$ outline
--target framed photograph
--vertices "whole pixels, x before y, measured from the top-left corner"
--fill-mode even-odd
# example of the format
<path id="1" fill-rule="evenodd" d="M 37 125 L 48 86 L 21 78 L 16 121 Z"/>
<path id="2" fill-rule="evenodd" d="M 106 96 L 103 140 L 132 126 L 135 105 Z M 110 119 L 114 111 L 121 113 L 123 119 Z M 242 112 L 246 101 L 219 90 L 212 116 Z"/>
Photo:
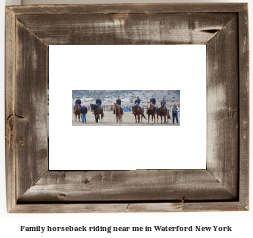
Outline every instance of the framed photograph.
<path id="1" fill-rule="evenodd" d="M 179 169 L 206 169 L 206 45 L 50 45 L 49 50 L 49 86 L 50 92 L 49 99 L 49 170 L 94 170 Z M 59 118 L 59 111 L 54 109 L 61 107 L 65 108 L 68 104 L 70 111 Z M 194 105 L 199 108 L 197 117 L 191 116 Z M 195 155 L 190 161 L 185 155 L 185 151 Z M 62 149 L 63 143 L 69 146 Z M 196 141 L 198 141 L 198 150 L 196 150 Z M 117 105 L 121 110 L 114 110 Z M 182 98 L 182 113 L 180 103 Z M 87 162 L 87 157 L 93 158 Z M 123 164 L 122 161 L 129 161 Z M 181 149 L 184 144 L 184 150 Z"/>
<path id="2" fill-rule="evenodd" d="M 183 4 L 135 4 L 14 6 L 6 7 L 6 69 L 5 94 L 7 211 L 13 213 L 73 213 L 96 212 L 152 212 L 245 211 L 249 210 L 249 50 L 248 27 L 248 5 L 243 3 L 213 3 Z M 76 161 L 75 167 L 71 167 L 76 156 L 70 152 L 83 148 L 78 142 L 71 145 L 68 130 L 82 135 L 86 143 L 92 140 L 87 134 L 107 132 L 114 136 L 112 141 L 102 137 L 107 142 L 101 146 L 101 141 L 97 139 L 97 145 L 88 152 L 79 152 L 83 163 Z M 154 93 L 160 96 L 158 108 L 166 105 L 166 124 L 149 124 L 134 118 L 140 104 L 143 111 L 140 117 L 147 115 Z M 117 98 L 132 104 L 130 114 L 123 114 L 121 126 L 116 127 L 119 102 Z M 75 103 L 89 105 L 87 112 L 83 110 L 81 114 L 87 114 L 87 125 L 75 121 Z M 178 85 L 168 84 L 168 68 L 170 60 L 175 63 L 171 69 L 178 67 L 178 76 L 184 71 L 189 77 L 179 77 L 169 82 L 178 82 Z M 131 130 L 131 135 L 135 133 L 130 147 L 119 147 L 118 133 Z M 197 63 L 195 51 L 187 55 L 187 48 L 199 45 L 204 48 L 206 58 Z M 185 161 L 192 162 L 199 156 L 204 166 L 184 167 Z M 175 108 L 181 113 L 174 119 L 180 123 L 174 126 L 167 112 L 176 113 Z M 124 86 L 113 83 L 123 79 L 141 83 Z M 182 169 L 165 164 L 170 160 L 181 161 Z M 181 53 L 172 54 L 172 47 L 188 45 Z M 188 96 L 186 90 L 201 95 L 200 99 Z M 195 81 L 199 73 L 204 67 L 205 77 L 201 76 L 199 81 Z M 115 121 L 111 123 L 114 108 L 108 109 L 115 102 Z M 68 118 L 65 124 L 56 130 L 58 121 L 62 121 Z M 183 134 L 175 141 L 169 139 L 174 137 L 180 130 Z M 113 168 L 117 160 L 126 166 Z M 193 90 L 199 82 L 203 86 L 200 91 Z M 195 62 L 196 68 L 183 63 L 186 58 L 189 64 Z M 97 107 L 102 113 L 100 119 L 96 118 Z M 89 161 L 93 161 L 93 168 L 84 167 Z M 161 103 L 167 97 L 173 105 Z M 98 167 L 102 163 L 108 163 L 109 167 Z M 195 122 L 186 127 L 188 119 Z M 161 52 L 158 57 L 153 57 L 161 48 Z M 156 131 L 167 131 L 157 136 Z M 144 83 L 144 79 L 148 79 L 148 88 Z M 57 146 L 57 136 L 62 140 Z M 136 151 L 144 153 L 143 159 Z M 145 49 L 142 53 L 137 53 L 140 48 Z M 145 161 L 153 162 L 146 167 Z M 100 122 L 103 112 L 106 117 Z M 154 65 L 160 69 L 152 71 Z M 181 140 L 187 134 L 187 141 Z M 55 166 L 50 166 L 55 158 Z M 75 56 L 74 49 L 80 52 Z M 141 99 L 145 100 L 145 104 L 140 103 Z M 137 65 L 135 74 L 131 74 Z M 102 102 L 98 101 L 103 94 Z M 204 153 L 196 155 L 200 150 Z M 110 157 L 116 159 L 109 162 Z M 132 64 L 138 58 L 138 63 Z M 180 149 L 186 153 L 180 154 Z M 71 51 L 70 57 L 66 52 Z M 57 152 L 63 152 L 63 156 Z"/>

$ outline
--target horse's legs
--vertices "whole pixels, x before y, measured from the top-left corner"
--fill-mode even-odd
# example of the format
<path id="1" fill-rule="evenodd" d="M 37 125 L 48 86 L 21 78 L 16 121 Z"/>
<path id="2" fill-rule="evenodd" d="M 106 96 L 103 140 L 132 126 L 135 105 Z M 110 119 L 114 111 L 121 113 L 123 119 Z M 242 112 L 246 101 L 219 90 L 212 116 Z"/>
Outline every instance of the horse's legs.
<path id="1" fill-rule="evenodd" d="M 150 114 L 148 114 L 148 124 L 149 122 Z M 152 119 L 153 121 L 153 118 Z"/>
<path id="2" fill-rule="evenodd" d="M 162 114 L 161 116 L 161 125 L 162 123 Z"/>
<path id="3" fill-rule="evenodd" d="M 137 123 L 137 119 L 135 114 L 135 123 Z"/>
<path id="4" fill-rule="evenodd" d="M 164 123 L 166 123 L 166 116 L 164 116 Z"/>

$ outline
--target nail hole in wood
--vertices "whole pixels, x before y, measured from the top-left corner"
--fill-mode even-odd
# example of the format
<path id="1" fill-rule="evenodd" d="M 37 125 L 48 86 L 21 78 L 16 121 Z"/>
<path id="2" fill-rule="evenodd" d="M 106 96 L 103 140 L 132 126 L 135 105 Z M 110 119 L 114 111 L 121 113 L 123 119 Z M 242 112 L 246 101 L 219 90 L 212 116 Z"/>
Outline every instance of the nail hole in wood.
<path id="1" fill-rule="evenodd" d="M 60 193 L 62 194 L 58 194 L 58 198 L 65 198 L 66 196 L 67 195 Z"/>

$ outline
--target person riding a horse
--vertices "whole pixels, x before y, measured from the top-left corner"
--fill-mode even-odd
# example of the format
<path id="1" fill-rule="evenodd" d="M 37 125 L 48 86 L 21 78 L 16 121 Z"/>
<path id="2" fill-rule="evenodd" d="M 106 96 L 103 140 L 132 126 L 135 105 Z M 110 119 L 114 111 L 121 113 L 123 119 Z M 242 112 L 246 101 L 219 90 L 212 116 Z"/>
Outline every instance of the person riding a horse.
<path id="1" fill-rule="evenodd" d="M 74 107 L 74 111 L 76 122 L 78 117 L 79 120 L 80 122 L 80 115 L 81 105 L 78 103 L 82 101 L 80 100 L 79 97 L 77 97 L 78 99 L 76 101 Z"/>
<path id="2" fill-rule="evenodd" d="M 154 107 L 155 111 L 156 109 L 156 101 L 154 97 L 153 96 L 152 94 L 151 96 L 150 103 L 152 103 Z M 148 107 L 147 108 L 148 110 Z"/>
<path id="3" fill-rule="evenodd" d="M 116 101 L 116 103 L 120 106 L 120 110 L 122 113 L 123 115 L 123 109 L 122 109 L 120 96 L 119 95 Z M 115 109 L 114 107 L 113 114 L 115 114 Z"/>
<path id="4" fill-rule="evenodd" d="M 135 99 L 135 104 L 138 104 L 142 111 L 142 105 L 141 107 L 140 101 L 141 101 L 138 95 L 137 94 L 137 99 Z"/>
<path id="5" fill-rule="evenodd" d="M 163 104 L 166 110 L 166 115 L 168 112 L 168 108 L 167 110 L 165 97 L 164 95 L 161 102 L 161 107 Z M 159 109 L 160 111 L 160 108 Z"/>
<path id="6" fill-rule="evenodd" d="M 75 104 L 79 104 L 79 105 L 81 109 L 81 101 L 79 96 L 78 95 L 76 102 L 75 100 Z M 74 108 L 75 110 L 75 105 Z"/>
<path id="7" fill-rule="evenodd" d="M 100 108 L 101 113 L 102 111 L 103 110 L 101 105 L 102 103 L 102 102 L 99 98 L 99 96 L 97 96 L 96 103 Z"/>

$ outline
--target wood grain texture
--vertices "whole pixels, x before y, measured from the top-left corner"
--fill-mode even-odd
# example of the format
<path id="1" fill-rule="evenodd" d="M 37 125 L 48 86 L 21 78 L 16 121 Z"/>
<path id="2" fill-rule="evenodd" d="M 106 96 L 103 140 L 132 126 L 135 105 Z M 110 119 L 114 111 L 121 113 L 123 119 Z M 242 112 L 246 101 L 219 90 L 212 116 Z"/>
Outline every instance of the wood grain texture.
<path id="1" fill-rule="evenodd" d="M 126 212 L 190 212 L 194 211 L 195 212 L 202 212 L 209 211 L 207 212 L 216 211 L 245 211 L 247 210 L 241 203 L 237 202 L 203 202 L 201 203 L 197 202 L 193 203 L 189 203 L 185 202 L 187 203 L 153 203 L 133 204 L 129 204 L 126 210 Z"/>
<path id="2" fill-rule="evenodd" d="M 231 12 L 238 12 L 245 7 L 246 3 L 193 3 L 189 4 L 185 3 L 157 3 L 153 4 L 102 4 L 64 5 L 42 5 L 36 6 L 32 5 L 20 6 L 13 6 L 9 7 L 16 15 L 35 14 L 87 14 L 102 13 L 106 14 L 123 13 L 136 13 L 149 14 L 172 13 L 176 14 L 179 13 L 197 13 L 218 12 L 222 13 Z"/>
<path id="3" fill-rule="evenodd" d="M 242 204 L 248 208 L 249 204 L 249 150 L 249 114 L 249 46 L 248 23 L 248 5 L 244 5 L 244 8 L 240 11 L 238 15 L 239 23 L 239 70 L 239 113 L 240 111 L 239 122 L 240 126 L 239 131 L 239 156 L 240 160 L 239 167 L 239 200 Z"/>
<path id="4" fill-rule="evenodd" d="M 238 39 L 237 16 L 235 16 L 207 45 L 207 169 L 222 185 L 237 198 L 238 196 L 238 185 L 239 159 L 238 155 L 239 151 L 239 108 L 238 102 L 239 98 L 238 79 Z"/>
<path id="5" fill-rule="evenodd" d="M 249 61 L 247 4 L 215 4 L 149 4 L 99 5 L 63 5 L 7 7 L 6 12 L 6 169 L 8 212 L 42 213 L 47 212 L 159 212 L 248 210 L 249 120 Z M 207 170 L 148 170 L 126 171 L 47 171 L 48 144 L 47 107 L 48 65 L 48 44 L 181 44 L 207 44 Z"/>
<path id="6" fill-rule="evenodd" d="M 91 201 L 157 201 L 161 200 L 180 201 L 183 199 L 186 201 L 222 200 L 232 200 L 236 198 L 206 170 L 137 170 L 135 171 L 89 171 L 85 172 L 79 171 L 72 172 L 70 171 L 58 172 L 49 171 L 31 188 L 23 196 L 19 198 L 18 202 L 67 202 L 76 201 L 80 202 Z"/>
<path id="7" fill-rule="evenodd" d="M 17 21 L 16 24 L 17 33 L 16 52 L 17 58 L 16 73 L 16 89 L 15 96 L 16 106 L 15 110 L 17 115 L 15 121 L 15 138 L 17 165 L 16 169 L 17 183 L 17 198 L 23 194 L 28 189 L 48 170 L 47 153 L 47 78 L 47 55 L 48 47 L 40 40 L 36 38 L 32 32 L 25 28 L 23 24 Z"/>
<path id="8" fill-rule="evenodd" d="M 6 185 L 7 207 L 7 211 L 10 211 L 16 204 L 16 196 L 15 189 L 16 191 L 15 170 L 15 151 L 14 144 L 15 146 L 14 137 L 15 136 L 14 129 L 15 116 L 14 105 L 14 99 L 15 91 L 14 87 L 15 83 L 14 84 L 15 78 L 15 66 L 16 68 L 15 59 L 16 58 L 15 51 L 15 16 L 13 12 L 6 8 L 6 21 L 5 32 L 6 36 L 5 45 L 6 52 L 7 52 L 5 60 L 5 143 L 6 165 Z"/>
<path id="9" fill-rule="evenodd" d="M 205 44 L 216 35 L 216 33 L 222 29 L 237 13 L 218 14 L 210 13 L 205 14 L 91 14 L 87 15 L 83 14 L 64 14 L 46 15 L 42 14 L 38 15 L 28 15 L 18 16 L 18 20 L 24 24 L 29 29 L 44 42 L 49 45 L 117 45 L 132 44 L 136 45 L 141 44 Z"/>
<path id="10" fill-rule="evenodd" d="M 72 204 L 49 204 L 45 203 L 39 204 L 26 204 L 18 205 L 10 212 L 17 213 L 122 213 L 161 212 L 186 212 L 225 211 L 247 211 L 241 203 L 237 202 L 206 202 L 184 203 L 180 202 L 168 203 L 160 202 L 162 203 L 110 203 Z"/>

